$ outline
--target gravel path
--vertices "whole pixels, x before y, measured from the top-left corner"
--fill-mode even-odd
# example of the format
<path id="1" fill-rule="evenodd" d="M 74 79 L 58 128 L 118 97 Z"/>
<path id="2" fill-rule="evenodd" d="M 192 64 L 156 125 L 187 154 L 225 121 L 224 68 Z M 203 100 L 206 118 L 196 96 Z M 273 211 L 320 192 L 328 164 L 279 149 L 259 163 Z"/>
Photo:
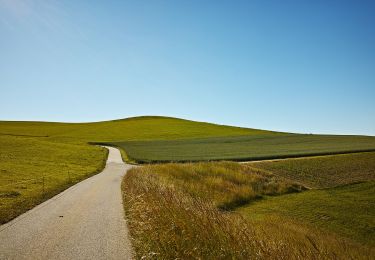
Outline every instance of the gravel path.
<path id="1" fill-rule="evenodd" d="M 132 251 L 125 220 L 120 187 L 123 175 L 132 167 L 124 163 L 121 158 L 120 151 L 114 148 L 108 147 L 109 151 L 106 167 L 102 172 L 75 185 L 49 200 L 4 225 L 0 226 L 0 259 L 128 259 L 132 259 Z"/>

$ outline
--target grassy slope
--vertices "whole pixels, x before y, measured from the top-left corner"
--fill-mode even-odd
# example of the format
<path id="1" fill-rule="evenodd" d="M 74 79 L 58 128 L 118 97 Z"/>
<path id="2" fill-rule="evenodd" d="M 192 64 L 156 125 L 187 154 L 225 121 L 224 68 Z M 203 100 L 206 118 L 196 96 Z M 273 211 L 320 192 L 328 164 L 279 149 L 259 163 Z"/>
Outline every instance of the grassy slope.
<path id="1" fill-rule="evenodd" d="M 304 185 L 319 189 L 296 194 L 274 197 L 269 197 L 241 208 L 240 212 L 253 219 L 261 219 L 270 215 L 276 215 L 295 219 L 311 225 L 316 225 L 365 244 L 375 245 L 375 223 L 374 219 L 375 211 L 375 152 L 365 153 L 329 156 L 310 158 L 305 158 L 266 162 L 248 163 L 248 167 L 264 171 L 289 180 L 293 180 Z M 364 183 L 355 183 L 360 181 Z"/>
<path id="2" fill-rule="evenodd" d="M 308 187 L 317 188 L 328 188 L 363 181 L 375 180 L 375 152 L 367 152 L 369 153 L 346 154 L 340 155 L 305 158 L 287 160 L 258 162 L 248 164 L 257 168 L 270 171 L 279 176 L 296 181 Z"/>
<path id="3" fill-rule="evenodd" d="M 375 246 L 375 182 L 362 183 L 343 186 L 330 189 L 316 190 L 312 190 L 297 194 L 292 194 L 276 197 L 270 197 L 252 204 L 243 208 L 239 211 L 250 218 L 260 219 L 272 215 L 279 215 L 294 219 L 332 231 L 339 234 L 353 239 L 363 244 Z"/>
<path id="4" fill-rule="evenodd" d="M 296 186 L 290 182 L 277 179 L 274 175 L 255 170 L 247 166 L 234 163 L 218 162 L 212 163 L 151 165 L 133 169 L 125 176 L 122 187 L 127 218 L 137 257 L 169 259 L 173 258 L 190 259 L 318 259 L 352 258 L 359 259 L 375 254 L 373 250 L 341 237 L 289 219 L 281 215 L 256 221 L 251 218 L 244 219 L 239 214 L 221 210 L 235 207 L 242 204 L 241 202 L 259 201 L 259 196 L 284 194 L 296 190 Z M 276 199 L 288 196 L 296 196 L 306 194 L 305 192 L 272 197 Z"/>
<path id="5" fill-rule="evenodd" d="M 106 155 L 106 150 L 102 148 L 80 144 L 67 144 L 45 141 L 45 138 L 37 138 L 9 136 L 0 136 L 0 224 L 6 222 L 36 205 L 37 204 L 49 198 L 77 182 L 101 170 L 104 166 Z M 43 175 L 44 177 L 44 186 L 43 183 Z"/>
<path id="6" fill-rule="evenodd" d="M 129 141 L 140 140 L 172 140 L 186 138 L 196 138 L 201 137 L 224 136 L 252 135 L 263 134 L 273 134 L 274 132 L 253 129 L 225 126 L 166 117 L 153 117 L 139 117 L 120 120 L 109 121 L 90 123 L 59 123 L 37 122 L 0 122 L 0 134 L 17 134 L 43 136 L 48 136 L 49 139 L 58 140 L 75 140 L 87 142 Z"/>

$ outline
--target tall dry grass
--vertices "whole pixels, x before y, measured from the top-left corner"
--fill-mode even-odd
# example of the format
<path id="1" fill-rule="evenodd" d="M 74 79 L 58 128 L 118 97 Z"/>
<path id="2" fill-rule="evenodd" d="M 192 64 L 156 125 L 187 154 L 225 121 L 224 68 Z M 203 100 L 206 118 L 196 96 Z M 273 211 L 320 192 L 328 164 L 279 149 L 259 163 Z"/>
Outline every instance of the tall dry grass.
<path id="1" fill-rule="evenodd" d="M 231 199 L 235 200 L 240 196 L 245 196 L 248 202 L 266 193 L 275 194 L 290 192 L 290 186 L 294 192 L 297 186 L 293 184 L 278 180 L 271 176 L 264 176 L 244 166 L 228 163 L 200 163 L 180 165 L 176 164 L 148 166 L 130 170 L 124 179 L 123 184 L 124 203 L 133 245 L 135 249 L 137 258 L 142 259 L 336 259 L 350 259 L 367 258 L 363 247 L 314 229 L 299 225 L 286 219 L 276 218 L 270 218 L 260 222 L 251 222 L 240 215 L 220 208 L 223 202 L 229 203 Z M 252 187 L 246 191 L 245 186 Z"/>

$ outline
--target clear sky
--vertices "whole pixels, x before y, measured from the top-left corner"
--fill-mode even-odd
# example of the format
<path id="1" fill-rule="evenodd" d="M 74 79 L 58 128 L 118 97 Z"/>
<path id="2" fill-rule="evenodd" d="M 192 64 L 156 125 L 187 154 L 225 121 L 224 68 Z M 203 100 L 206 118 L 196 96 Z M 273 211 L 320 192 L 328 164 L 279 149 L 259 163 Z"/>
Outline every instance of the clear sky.
<path id="1" fill-rule="evenodd" d="M 316 0 L 312 1 L 267 0 L 251 1 L 218 0 L 158 1 L 126 1 L 0 0 L 0 120 L 89 121 L 115 119 L 139 115 L 166 115 L 196 120 L 266 129 L 297 132 L 356 134 L 375 134 L 375 1 Z"/>

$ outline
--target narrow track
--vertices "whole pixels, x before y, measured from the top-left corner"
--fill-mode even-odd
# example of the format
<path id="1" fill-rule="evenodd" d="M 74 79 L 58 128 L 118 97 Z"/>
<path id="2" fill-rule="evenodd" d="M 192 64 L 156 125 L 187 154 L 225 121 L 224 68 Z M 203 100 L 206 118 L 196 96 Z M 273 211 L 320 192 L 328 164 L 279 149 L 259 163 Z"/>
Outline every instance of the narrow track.
<path id="1" fill-rule="evenodd" d="M 128 259 L 132 259 L 132 251 L 123 209 L 121 191 L 121 181 L 123 176 L 132 166 L 125 164 L 122 160 L 119 150 L 108 146 L 109 152 L 106 167 L 102 172 L 71 187 L 63 192 L 4 225 L 0 226 L 0 259 Z"/>

